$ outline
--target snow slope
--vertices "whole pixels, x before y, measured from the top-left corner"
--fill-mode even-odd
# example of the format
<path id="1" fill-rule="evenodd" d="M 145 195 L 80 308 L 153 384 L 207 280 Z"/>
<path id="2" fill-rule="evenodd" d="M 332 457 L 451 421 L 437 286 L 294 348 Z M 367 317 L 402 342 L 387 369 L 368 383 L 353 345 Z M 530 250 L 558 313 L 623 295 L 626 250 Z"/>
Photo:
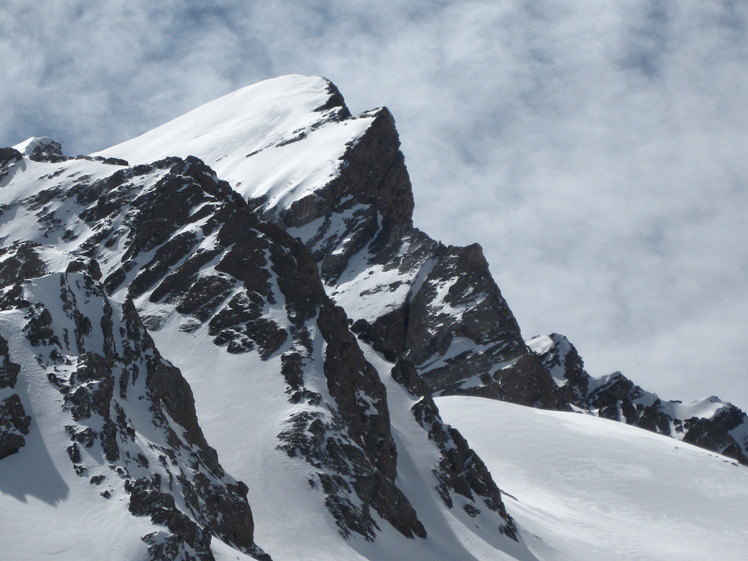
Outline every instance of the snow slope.
<path id="1" fill-rule="evenodd" d="M 170 538 L 165 528 L 148 517 L 155 512 L 161 522 L 181 508 L 181 531 L 188 532 L 192 513 L 199 522 L 214 509 L 229 506 L 230 495 L 221 493 L 222 488 L 241 488 L 217 466 L 211 471 L 203 457 L 213 453 L 206 444 L 197 443 L 175 419 L 180 413 L 175 407 L 167 411 L 157 389 L 159 372 L 173 384 L 178 374 L 151 348 L 144 329 L 122 307 L 106 298 L 90 276 L 80 273 L 51 273 L 23 284 L 23 300 L 16 309 L 9 305 L 8 290 L 3 289 L 0 310 L 0 338 L 7 343 L 8 356 L 18 367 L 18 376 L 9 388 L 0 386 L 0 401 L 10 392 L 17 396 L 31 420 L 26 445 L 0 461 L 0 508 L 2 545 L 0 559 L 12 561 L 27 559 L 70 561 L 82 559 L 151 560 L 150 546 Z M 149 481 L 162 485 L 174 502 L 159 503 L 158 492 L 146 495 L 139 490 Z M 221 525 L 229 524 L 233 514 L 220 512 Z M 192 557 L 178 555 L 178 546 L 169 559 L 187 560 Z M 207 496 L 219 506 L 205 506 Z M 242 530 L 252 523 L 247 515 Z"/>
<path id="2" fill-rule="evenodd" d="M 741 561 L 746 560 L 748 541 L 748 470 L 730 459 L 674 440 L 620 423 L 588 415 L 537 410 L 511 404 L 470 397 L 443 397 L 436 400 L 445 420 L 462 432 L 502 486 L 508 511 L 517 520 L 526 543 L 540 561 L 681 561 L 700 560 Z"/>
<path id="3" fill-rule="evenodd" d="M 24 323 L 21 312 L 0 312 L 0 334 L 8 339 L 12 354 L 20 362 L 24 375 L 19 382 L 19 389 L 26 411 L 33 419 L 25 447 L 19 453 L 0 460 L 0 559 L 12 561 L 32 558 L 39 561 L 86 559 L 142 559 L 146 557 L 147 545 L 139 538 L 157 529 L 146 517 L 134 518 L 128 511 L 128 504 L 120 483 L 110 500 L 102 499 L 86 478 L 81 478 L 73 472 L 66 450 L 71 442 L 64 428 L 71 420 L 56 403 L 60 400 L 59 394 L 47 381 L 46 371 L 40 367 L 19 328 Z"/>

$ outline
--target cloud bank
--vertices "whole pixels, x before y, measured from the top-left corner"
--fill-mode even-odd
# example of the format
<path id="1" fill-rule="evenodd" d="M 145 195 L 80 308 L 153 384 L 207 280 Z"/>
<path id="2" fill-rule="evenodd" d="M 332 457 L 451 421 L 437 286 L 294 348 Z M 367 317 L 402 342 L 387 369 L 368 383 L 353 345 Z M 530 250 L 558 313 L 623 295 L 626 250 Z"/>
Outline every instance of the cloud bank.
<path id="1" fill-rule="evenodd" d="M 692 400 L 714 392 L 748 410 L 748 369 L 741 357 L 748 334 L 748 220 L 748 4 L 733 1 L 671 2 L 648 0 L 585 3 L 572 1 L 390 1 L 188 2 L 68 2 L 12 0 L 3 4 L 0 22 L 0 145 L 12 145 L 31 135 L 53 135 L 70 154 L 87 153 L 130 138 L 211 99 L 253 82 L 291 72 L 325 75 L 339 86 L 354 112 L 387 104 L 397 119 L 416 196 L 416 225 L 448 244 L 482 243 L 498 282 L 527 336 L 552 331 L 564 333 L 578 346 L 593 376 L 618 370 L 666 398 Z"/>

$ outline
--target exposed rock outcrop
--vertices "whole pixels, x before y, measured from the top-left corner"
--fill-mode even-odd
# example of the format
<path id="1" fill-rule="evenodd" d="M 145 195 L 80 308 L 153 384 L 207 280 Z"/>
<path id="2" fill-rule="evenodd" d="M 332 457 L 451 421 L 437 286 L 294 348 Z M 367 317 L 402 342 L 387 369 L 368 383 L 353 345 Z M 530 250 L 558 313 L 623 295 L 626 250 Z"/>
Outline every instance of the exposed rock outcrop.
<path id="1" fill-rule="evenodd" d="M 0 459 L 16 453 L 25 445 L 24 435 L 28 435 L 31 419 L 26 413 L 23 407 L 18 394 L 11 394 L 10 396 L 0 399 Z"/>
<path id="2" fill-rule="evenodd" d="M 501 492 L 481 458 L 471 449 L 463 436 L 454 428 L 443 422 L 438 409 L 427 387 L 419 376 L 413 364 L 406 359 L 400 359 L 392 369 L 392 377 L 406 388 L 411 395 L 420 399 L 412 406 L 411 411 L 415 419 L 427 433 L 429 439 L 438 447 L 440 460 L 433 470 L 437 482 L 436 489 L 441 499 L 448 508 L 453 509 L 458 503 L 471 518 L 477 517 L 486 509 L 495 513 L 500 517 L 501 523 L 498 527 L 499 532 L 513 539 L 518 540 L 517 528 L 515 522 L 508 514 L 501 496 Z"/>
<path id="3" fill-rule="evenodd" d="M 16 149 L 9 147 L 0 148 L 0 182 L 10 173 L 11 167 L 14 163 L 22 159 L 23 155 Z"/>
<path id="4" fill-rule="evenodd" d="M 0 335 L 0 459 L 16 453 L 26 444 L 24 436 L 28 434 L 31 421 L 31 417 L 26 414 L 18 394 L 11 391 L 16 387 L 20 365 L 11 361 L 7 340 Z"/>

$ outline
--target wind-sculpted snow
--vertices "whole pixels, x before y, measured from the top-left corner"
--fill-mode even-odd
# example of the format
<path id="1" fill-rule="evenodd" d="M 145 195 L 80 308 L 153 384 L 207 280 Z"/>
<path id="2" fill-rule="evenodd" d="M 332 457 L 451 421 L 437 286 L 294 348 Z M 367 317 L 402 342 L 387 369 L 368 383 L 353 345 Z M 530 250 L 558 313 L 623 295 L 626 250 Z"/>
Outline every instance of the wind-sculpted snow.
<path id="1" fill-rule="evenodd" d="M 300 76 L 286 76 L 276 80 L 259 83 L 237 91 L 196 109 L 139 137 L 100 152 L 104 156 L 123 158 L 132 163 L 148 163 L 164 157 L 197 155 L 211 166 L 223 180 L 229 181 L 236 191 L 246 198 L 254 199 L 263 210 L 304 207 L 316 197 L 315 192 L 333 179 L 345 165 L 341 159 L 350 144 L 354 144 L 374 119 L 367 115 L 353 120 L 337 89 L 325 79 Z"/>
<path id="2" fill-rule="evenodd" d="M 681 442 L 603 418 L 567 412 L 533 410 L 512 404 L 470 397 L 450 396 L 435 399 L 444 418 L 463 433 L 493 473 L 501 473 L 507 510 L 514 517 L 529 548 L 539 561 L 673 561 L 718 559 L 726 561 L 743 561 L 748 540 L 748 471 L 734 460 Z"/>

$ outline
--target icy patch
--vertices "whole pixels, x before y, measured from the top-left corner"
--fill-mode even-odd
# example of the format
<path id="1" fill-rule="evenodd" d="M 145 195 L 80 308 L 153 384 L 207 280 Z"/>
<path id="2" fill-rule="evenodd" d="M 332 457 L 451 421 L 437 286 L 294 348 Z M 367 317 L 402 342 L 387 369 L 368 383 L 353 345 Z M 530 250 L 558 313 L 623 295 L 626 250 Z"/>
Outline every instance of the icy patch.
<path id="1" fill-rule="evenodd" d="M 528 346 L 533 353 L 540 355 L 544 354 L 552 350 L 554 346 L 554 342 L 550 336 L 544 335 L 539 335 L 525 341 Z"/>
<path id="2" fill-rule="evenodd" d="M 546 335 L 542 335 L 533 337 L 525 342 L 532 352 L 539 356 L 545 355 L 550 352 L 554 353 L 553 359 L 547 364 L 549 373 L 558 387 L 564 387 L 568 382 L 565 376 L 566 367 L 565 369 L 566 358 L 572 348 L 571 344 L 566 337 L 562 336 Z"/>
<path id="3" fill-rule="evenodd" d="M 387 269 L 381 265 L 372 265 L 358 270 L 354 276 L 348 276 L 345 281 L 339 282 L 336 287 L 328 287 L 330 297 L 339 305 L 345 309 L 348 316 L 354 321 L 361 319 L 371 320 L 399 307 L 406 299 L 410 291 L 410 285 L 396 269 Z"/>
<path id="4" fill-rule="evenodd" d="M 724 408 L 727 404 L 714 395 L 700 400 L 689 403 L 682 403 L 675 401 L 662 402 L 662 407 L 664 412 L 672 417 L 680 419 L 688 419 L 693 417 L 709 419 L 713 417 L 720 409 Z"/>

